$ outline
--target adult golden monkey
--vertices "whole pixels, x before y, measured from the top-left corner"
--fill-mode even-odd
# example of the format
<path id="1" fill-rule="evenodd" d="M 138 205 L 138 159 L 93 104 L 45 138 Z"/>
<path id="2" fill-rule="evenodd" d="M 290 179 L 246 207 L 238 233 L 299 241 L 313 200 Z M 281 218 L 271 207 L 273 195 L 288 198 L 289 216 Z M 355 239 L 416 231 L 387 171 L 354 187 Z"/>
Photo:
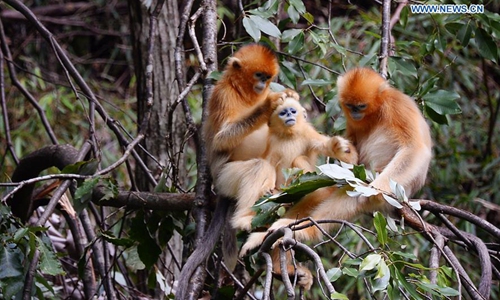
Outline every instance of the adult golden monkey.
<path id="1" fill-rule="evenodd" d="M 346 118 L 346 136 L 355 146 L 358 152 L 360 163 L 379 173 L 375 180 L 370 185 L 383 191 L 390 192 L 390 179 L 394 180 L 405 188 L 407 195 L 411 196 L 422 187 L 425 181 L 432 154 L 432 146 L 429 128 L 417 105 L 411 98 L 389 85 L 387 81 L 374 71 L 367 68 L 356 68 L 337 78 L 339 101 Z M 362 214 L 377 211 L 391 212 L 394 208 L 385 201 L 381 195 L 368 198 L 364 197 L 353 198 L 346 195 L 344 190 L 333 187 L 327 187 L 316 191 L 304 197 L 285 214 L 284 218 L 277 221 L 265 233 L 252 233 L 242 248 L 240 255 L 244 255 L 254 248 L 260 245 L 269 232 L 288 225 L 301 218 L 310 217 L 315 220 L 332 219 L 350 220 Z M 293 232 L 295 238 L 302 241 L 320 239 L 321 233 L 315 226 Z M 332 229 L 333 223 L 320 225 L 326 230 Z M 310 287 L 311 281 L 302 282 L 298 281 L 303 287 Z M 279 273 L 279 267 L 273 269 Z"/>
<path id="2" fill-rule="evenodd" d="M 217 186 L 220 171 L 226 163 L 234 161 L 245 161 L 261 157 L 266 148 L 268 131 L 267 123 L 271 114 L 287 95 L 298 98 L 294 91 L 288 90 L 282 93 L 271 92 L 269 88 L 270 83 L 277 75 L 279 71 L 278 60 L 272 50 L 260 44 L 249 44 L 239 49 L 228 61 L 222 76 L 215 86 L 208 104 L 208 118 L 203 127 L 203 137 L 206 144 L 208 160 L 212 177 Z M 226 215 L 235 201 L 224 195 L 219 195 L 217 205 L 209 227 L 200 244 L 191 255 L 181 271 L 180 282 L 187 282 L 196 268 L 207 258 L 212 251 L 226 223 Z M 234 231 L 228 226 L 225 231 L 225 235 L 223 249 L 227 251 L 224 256 L 228 258 L 235 258 L 231 261 L 226 261 L 230 268 L 236 263 L 237 251 L 235 243 Z M 180 290 L 176 298 L 182 300 L 186 291 Z"/>
<path id="3" fill-rule="evenodd" d="M 272 114 L 268 123 L 269 131 L 266 149 L 261 159 L 254 159 L 242 162 L 238 161 L 226 163 L 222 168 L 216 181 L 216 189 L 220 194 L 236 198 L 236 208 L 231 220 L 233 228 L 250 231 L 251 223 L 254 213 L 251 208 L 259 198 L 269 191 L 280 188 L 286 182 L 282 170 L 289 168 L 300 168 L 307 172 L 315 171 L 318 154 L 338 159 L 351 164 L 357 163 L 357 152 L 347 139 L 337 136 L 329 137 L 318 133 L 315 129 L 306 119 L 306 111 L 294 97 L 287 97 L 282 104 L 278 106 Z"/>

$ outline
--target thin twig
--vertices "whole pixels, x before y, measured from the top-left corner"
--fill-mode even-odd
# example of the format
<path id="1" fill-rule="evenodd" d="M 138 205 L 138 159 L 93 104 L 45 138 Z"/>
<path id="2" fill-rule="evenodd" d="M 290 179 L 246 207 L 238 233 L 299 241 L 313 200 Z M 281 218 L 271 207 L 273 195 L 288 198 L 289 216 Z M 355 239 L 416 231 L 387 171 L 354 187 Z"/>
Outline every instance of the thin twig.
<path id="1" fill-rule="evenodd" d="M 38 103 L 34 97 L 29 92 L 21 83 L 17 78 L 16 68 L 15 67 L 10 50 L 6 42 L 6 38 L 3 26 L 0 18 L 0 42 L 2 49 L 4 55 L 7 62 L 7 67 L 9 71 L 9 75 L 12 83 L 26 98 L 30 104 L 34 107 L 37 112 L 46 131 L 50 139 L 53 144 L 58 144 L 57 139 L 53 130 L 47 118 L 43 109 Z"/>

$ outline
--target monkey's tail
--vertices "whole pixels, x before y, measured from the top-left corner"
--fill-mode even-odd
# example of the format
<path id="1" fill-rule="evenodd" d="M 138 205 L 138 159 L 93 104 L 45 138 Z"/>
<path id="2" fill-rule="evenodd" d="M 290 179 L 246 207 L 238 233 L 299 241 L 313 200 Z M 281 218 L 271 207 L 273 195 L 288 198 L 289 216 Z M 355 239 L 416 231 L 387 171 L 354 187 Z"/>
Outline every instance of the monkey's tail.
<path id="1" fill-rule="evenodd" d="M 230 222 L 227 222 L 224 231 L 222 242 L 222 250 L 223 254 L 224 262 L 229 271 L 233 271 L 236 266 L 238 258 L 238 251 L 236 235 L 237 231 L 233 227 Z"/>
<path id="2" fill-rule="evenodd" d="M 212 252 L 218 241 L 225 224 L 227 224 L 227 216 L 232 206 L 231 198 L 225 197 L 218 197 L 218 199 L 212 219 L 206 233 L 197 244 L 196 248 L 189 257 L 181 271 L 178 282 L 179 284 L 179 289 L 176 294 L 175 300 L 183 300 L 187 298 L 188 289 L 190 284 L 191 277 L 193 273 L 208 257 Z M 232 234 L 235 234 L 234 229 Z"/>

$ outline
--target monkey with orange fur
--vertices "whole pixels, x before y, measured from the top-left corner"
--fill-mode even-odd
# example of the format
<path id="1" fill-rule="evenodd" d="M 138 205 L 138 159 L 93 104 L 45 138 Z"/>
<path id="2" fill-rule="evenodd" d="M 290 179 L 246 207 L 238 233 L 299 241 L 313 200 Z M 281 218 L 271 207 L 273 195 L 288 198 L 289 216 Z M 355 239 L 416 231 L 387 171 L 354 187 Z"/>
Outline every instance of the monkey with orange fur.
<path id="1" fill-rule="evenodd" d="M 346 127 L 346 136 L 355 146 L 358 152 L 360 162 L 380 174 L 369 185 L 386 192 L 390 192 L 390 179 L 394 180 L 404 187 L 407 195 L 411 196 L 424 185 L 432 153 L 432 145 L 429 128 L 417 105 L 411 98 L 389 85 L 387 81 L 374 71 L 367 68 L 356 68 L 337 78 L 337 86 L 340 104 L 347 120 Z M 245 255 L 252 249 L 260 245 L 269 232 L 288 225 L 301 218 L 310 217 L 315 220 L 334 219 L 351 220 L 360 215 L 377 211 L 392 212 L 396 209 L 386 202 L 381 195 L 353 198 L 346 195 L 345 188 L 327 187 L 318 190 L 304 197 L 286 213 L 284 217 L 273 224 L 267 232 L 252 233 L 241 249 L 240 255 Z M 294 232 L 295 239 L 302 241 L 321 239 L 321 231 L 313 226 Z M 327 231 L 333 229 L 334 225 L 329 223 L 320 225 Z M 313 282 L 306 282 L 303 286 L 307 288 Z M 275 272 L 279 272 L 279 268 L 274 267 Z"/>
<path id="2" fill-rule="evenodd" d="M 215 185 L 219 183 L 219 173 L 226 163 L 236 161 L 243 163 L 249 160 L 258 159 L 265 151 L 268 133 L 267 123 L 271 114 L 287 95 L 298 98 L 297 93 L 290 90 L 280 93 L 271 92 L 269 86 L 272 80 L 278 75 L 279 67 L 277 58 L 273 51 L 267 47 L 259 44 L 250 44 L 240 48 L 228 61 L 222 76 L 213 89 L 208 105 L 208 117 L 203 126 L 203 136 L 206 146 L 208 162 Z M 227 253 L 236 252 L 234 230 L 222 230 L 226 223 L 226 218 L 234 201 L 227 195 L 219 195 L 215 211 L 206 234 L 200 243 L 204 247 L 197 247 L 183 267 L 180 277 L 180 282 L 188 282 L 193 272 L 208 256 L 212 251 L 222 231 L 225 231 L 224 244 L 223 248 Z M 179 294 L 181 298 L 187 290 L 180 290 Z M 234 256 L 234 263 L 237 255 L 228 254 L 227 256 Z"/>
<path id="3" fill-rule="evenodd" d="M 268 124 L 269 128 L 269 134 L 266 149 L 261 160 L 240 161 L 227 163 L 221 170 L 216 185 L 216 189 L 221 194 L 234 197 L 237 201 L 235 210 L 231 222 L 234 228 L 250 231 L 251 223 L 254 213 L 251 208 L 259 198 L 269 191 L 280 187 L 286 182 L 282 170 L 289 168 L 300 168 L 307 172 L 314 172 L 318 154 L 335 158 L 351 164 L 357 163 L 357 153 L 354 147 L 345 139 L 338 136 L 328 137 L 319 133 L 315 129 L 306 119 L 306 111 L 294 97 L 288 97 L 275 110 L 271 116 Z"/>

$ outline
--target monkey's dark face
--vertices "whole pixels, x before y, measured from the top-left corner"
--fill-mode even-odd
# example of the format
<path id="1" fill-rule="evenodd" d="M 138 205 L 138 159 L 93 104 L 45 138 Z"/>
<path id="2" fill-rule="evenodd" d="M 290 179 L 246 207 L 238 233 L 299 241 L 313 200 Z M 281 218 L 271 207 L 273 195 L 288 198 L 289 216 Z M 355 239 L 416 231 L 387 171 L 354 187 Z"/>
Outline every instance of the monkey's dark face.
<path id="1" fill-rule="evenodd" d="M 266 89 L 269 84 L 272 77 L 272 76 L 263 72 L 255 72 L 253 78 L 254 76 L 255 82 L 253 88 L 256 93 L 259 94 L 261 93 Z"/>
<path id="2" fill-rule="evenodd" d="M 353 120 L 358 121 L 363 119 L 365 115 L 368 105 L 366 104 L 345 104 L 345 105 L 349 111 L 349 114 Z"/>
<path id="3" fill-rule="evenodd" d="M 284 125 L 288 127 L 293 126 L 296 124 L 297 120 L 297 116 L 298 112 L 296 108 L 292 107 L 285 107 L 280 111 L 278 115 L 281 120 L 282 120 Z"/>

